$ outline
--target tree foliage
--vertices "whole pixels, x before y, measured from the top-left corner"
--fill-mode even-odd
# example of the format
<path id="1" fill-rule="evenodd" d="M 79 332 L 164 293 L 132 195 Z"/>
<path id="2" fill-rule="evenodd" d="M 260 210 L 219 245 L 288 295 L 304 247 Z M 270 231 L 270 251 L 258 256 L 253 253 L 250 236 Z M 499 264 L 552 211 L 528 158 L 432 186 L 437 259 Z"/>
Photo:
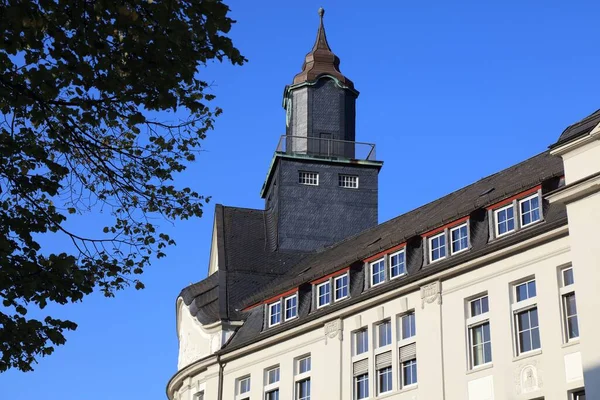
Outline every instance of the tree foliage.
<path id="1" fill-rule="evenodd" d="M 0 291 L 4 305 L 0 310 L 0 371 L 12 368 L 29 371 L 38 357 L 51 354 L 55 346 L 65 343 L 64 331 L 77 328 L 74 322 L 48 317 L 42 320 L 27 317 L 29 307 L 44 308 L 47 304 L 77 302 L 97 288 L 109 297 L 129 285 L 144 288 L 137 277 L 155 257 L 163 257 L 173 239 L 161 231 L 157 221 L 200 217 L 206 198 L 191 189 L 176 187 L 173 179 L 195 158 L 220 109 L 209 105 L 212 99 L 207 82 L 199 78 L 198 69 L 214 59 L 241 65 L 246 61 L 226 35 L 234 22 L 228 15 L 229 8 L 219 0 L 1 0 L 0 9 Z M 69 217 L 86 215 L 101 208 L 106 216 L 106 226 L 91 238 L 69 229 Z M 63 235 L 71 240 L 73 252 L 59 252 L 39 240 L 49 235 Z M 165 112 L 187 115 L 183 121 L 164 122 Z"/>

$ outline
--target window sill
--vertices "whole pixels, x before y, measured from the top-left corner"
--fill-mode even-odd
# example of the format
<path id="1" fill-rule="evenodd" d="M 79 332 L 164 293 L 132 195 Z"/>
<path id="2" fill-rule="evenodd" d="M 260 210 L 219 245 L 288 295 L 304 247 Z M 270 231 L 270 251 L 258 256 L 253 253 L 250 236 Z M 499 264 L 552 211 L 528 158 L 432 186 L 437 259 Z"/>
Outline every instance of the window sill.
<path id="1" fill-rule="evenodd" d="M 478 373 L 478 372 L 486 370 L 493 368 L 493 363 L 492 362 L 478 366 L 475 367 L 466 371 L 466 373 L 467 375 L 472 374 Z"/>
<path id="2" fill-rule="evenodd" d="M 524 359 L 540 355 L 542 354 L 542 350 L 540 349 L 536 349 L 538 350 L 535 350 L 520 354 L 519 356 L 513 357 L 513 362 L 519 361 Z"/>
<path id="3" fill-rule="evenodd" d="M 580 344 L 580 341 L 578 337 L 577 339 L 573 339 L 565 343 L 563 343 L 561 347 L 564 348 L 566 348 L 576 346 Z"/>
<path id="4" fill-rule="evenodd" d="M 403 393 L 418 389 L 418 383 L 414 383 L 416 384 L 409 385 L 401 388 L 398 392 L 399 393 Z"/>

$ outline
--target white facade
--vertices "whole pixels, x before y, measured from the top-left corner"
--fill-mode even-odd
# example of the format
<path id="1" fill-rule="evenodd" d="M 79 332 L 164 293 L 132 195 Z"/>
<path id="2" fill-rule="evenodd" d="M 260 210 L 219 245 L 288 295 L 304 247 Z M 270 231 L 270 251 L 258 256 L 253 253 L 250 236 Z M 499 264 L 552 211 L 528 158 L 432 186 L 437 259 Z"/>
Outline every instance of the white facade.
<path id="1" fill-rule="evenodd" d="M 566 203 L 569 223 L 557 228 L 367 299 L 237 349 L 215 353 L 227 340 L 235 327 L 224 330 L 221 326 L 203 327 L 187 312 L 185 304 L 178 302 L 178 329 L 180 340 L 179 369 L 168 384 L 167 396 L 174 400 L 211 399 L 268 399 L 267 392 L 279 389 L 279 399 L 301 399 L 300 381 L 310 380 L 310 399 L 353 400 L 365 394 L 365 387 L 357 387 L 356 371 L 366 368 L 368 372 L 368 398 L 424 400 L 575 399 L 584 388 L 588 399 L 600 399 L 600 342 L 597 338 L 600 330 L 600 261 L 597 228 L 600 224 L 600 125 L 595 130 L 581 138 L 553 149 L 564 161 L 566 186 L 546 196 L 550 203 Z M 410 350 L 416 344 L 416 383 L 412 375 L 404 385 L 401 355 Z M 414 336 L 402 339 L 401 318 L 412 311 L 417 330 Z M 378 324 L 388 320 L 392 323 L 390 343 L 378 348 Z M 564 305 L 573 293 L 576 299 L 578 336 L 566 320 L 573 315 Z M 356 331 L 367 329 L 368 350 L 357 355 Z M 472 312 L 470 301 L 487 295 L 487 307 Z M 310 371 L 300 371 L 299 360 L 309 355 L 311 359 Z M 279 381 L 269 383 L 267 371 L 279 367 Z M 529 328 L 518 323 L 519 313 L 528 313 Z M 516 285 L 533 281 L 531 285 L 518 295 Z M 489 324 L 489 335 L 479 336 L 481 324 Z M 475 350 L 480 341 L 488 344 L 488 352 Z M 378 375 L 383 375 L 385 392 L 381 393 Z M 539 334 L 539 343 L 531 329 L 536 323 Z M 391 374 L 380 373 L 387 365 L 391 366 Z M 214 258 L 211 262 L 211 272 L 218 268 Z M 563 274 L 564 268 L 572 268 L 573 283 L 570 273 Z M 519 331 L 527 338 L 519 340 Z"/>

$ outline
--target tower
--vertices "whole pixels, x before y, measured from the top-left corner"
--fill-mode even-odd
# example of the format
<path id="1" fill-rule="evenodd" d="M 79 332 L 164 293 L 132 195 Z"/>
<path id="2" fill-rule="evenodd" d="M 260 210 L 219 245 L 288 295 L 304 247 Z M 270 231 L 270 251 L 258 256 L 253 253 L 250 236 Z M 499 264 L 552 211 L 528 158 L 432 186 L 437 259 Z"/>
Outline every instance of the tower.
<path id="1" fill-rule="evenodd" d="M 315 43 L 311 51 L 306 55 L 301 72 L 294 77 L 292 85 L 285 86 L 283 104 L 286 114 L 286 134 L 281 137 L 261 193 L 267 210 L 269 240 L 272 250 L 295 251 L 314 251 L 337 242 L 378 224 L 378 173 L 383 163 L 375 159 L 375 144 L 355 142 L 355 104 L 359 93 L 354 87 L 354 83 L 339 71 L 340 60 L 332 51 L 327 41 L 323 20 L 324 11 L 321 7 L 319 11 L 320 22 Z"/>

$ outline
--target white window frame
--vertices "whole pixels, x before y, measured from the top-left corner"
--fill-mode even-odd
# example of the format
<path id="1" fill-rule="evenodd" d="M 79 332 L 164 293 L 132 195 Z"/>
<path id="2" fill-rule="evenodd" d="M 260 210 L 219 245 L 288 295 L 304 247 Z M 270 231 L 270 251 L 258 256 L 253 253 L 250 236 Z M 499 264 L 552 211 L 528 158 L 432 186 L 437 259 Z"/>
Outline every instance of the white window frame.
<path id="1" fill-rule="evenodd" d="M 349 274 L 350 273 L 346 272 L 333 278 L 333 289 L 334 293 L 333 296 L 334 302 L 335 302 L 348 298 L 350 293 L 350 281 Z M 342 280 L 344 278 L 346 278 L 346 295 L 338 298 L 337 296 L 338 282 Z"/>
<path id="2" fill-rule="evenodd" d="M 466 222 L 451 228 L 449 232 L 449 246 L 450 254 L 453 255 L 463 252 L 469 249 L 470 245 L 469 230 L 468 223 Z M 453 250 L 453 243 L 452 234 L 453 232 L 458 230 L 460 233 L 460 229 L 464 227 L 465 229 L 466 227 L 466 235 L 467 243 L 466 247 L 456 251 Z M 459 241 L 460 243 L 460 238 Z"/>
<path id="3" fill-rule="evenodd" d="M 582 398 L 579 396 L 584 395 L 585 397 L 585 389 L 583 388 L 579 388 L 581 389 L 577 389 L 570 392 L 569 396 L 569 400 L 579 400 Z"/>
<path id="4" fill-rule="evenodd" d="M 236 380 L 236 399 L 245 399 L 249 398 L 251 391 L 251 378 L 250 374 L 245 376 L 241 377 Z M 243 381 L 248 381 L 247 391 L 242 392 L 242 382 L 245 382 Z"/>
<path id="5" fill-rule="evenodd" d="M 277 300 L 276 302 L 270 303 L 267 305 L 268 309 L 268 326 L 271 327 L 276 326 L 280 324 L 282 320 L 282 316 L 281 311 L 282 309 L 281 304 L 281 300 Z M 279 307 L 279 318 L 277 322 L 276 323 L 272 323 L 272 318 L 270 318 L 274 315 L 273 312 L 273 307 L 274 307 L 278 305 Z"/>
<path id="6" fill-rule="evenodd" d="M 280 366 L 278 365 L 269 368 L 265 370 L 265 377 L 264 396 L 265 400 L 267 400 L 267 394 L 275 390 L 279 390 L 279 386 L 281 377 L 280 374 Z M 272 382 L 270 382 L 270 373 L 274 371 L 277 371 L 277 379 Z"/>
<path id="7" fill-rule="evenodd" d="M 298 171 L 298 180 L 299 184 L 311 186 L 318 186 L 319 184 L 319 174 L 318 172 L 306 171 Z M 312 179 L 314 178 L 315 183 L 311 183 Z M 309 175 L 314 175 L 314 177 L 313 177 Z"/>
<path id="8" fill-rule="evenodd" d="M 416 323 L 416 315 L 415 310 L 410 310 L 406 312 L 398 315 L 398 338 L 399 346 L 402 347 L 407 345 L 416 341 L 417 334 Z M 415 327 L 414 328 L 414 335 L 410 336 L 404 337 L 403 320 L 404 317 L 408 317 L 411 315 L 413 316 L 414 322 L 411 326 Z"/>
<path id="9" fill-rule="evenodd" d="M 529 226 L 538 222 L 542 220 L 542 202 L 540 196 L 538 192 L 534 193 L 536 194 L 531 195 L 519 200 L 518 202 L 518 206 L 519 226 L 522 228 Z M 523 213 L 521 208 L 521 204 L 527 201 L 529 201 L 534 198 L 538 198 L 538 210 L 539 218 L 526 224 L 523 223 Z"/>
<path id="10" fill-rule="evenodd" d="M 392 336 L 392 330 L 393 328 L 391 319 L 385 319 L 375 324 L 376 335 L 377 349 L 379 349 L 387 347 L 391 345 L 393 341 Z M 382 344 L 380 338 L 381 340 L 381 335 L 380 331 L 384 326 L 389 324 L 389 334 L 388 343 L 386 344 Z M 387 334 L 386 332 L 386 336 L 387 338 Z"/>
<path id="11" fill-rule="evenodd" d="M 310 381 L 309 382 L 311 394 L 309 397 L 312 396 L 312 382 L 310 382 L 311 378 L 312 362 L 310 354 L 306 354 L 298 357 L 294 360 L 295 368 L 294 373 L 295 371 L 294 378 L 294 399 L 300 399 L 299 386 L 300 383 L 306 380 Z M 305 372 L 300 372 L 300 367 L 301 361 L 305 360 L 309 358 L 310 367 Z"/>
<path id="12" fill-rule="evenodd" d="M 405 248 L 390 254 L 388 257 L 389 257 L 389 274 L 390 280 L 398 278 L 407 274 L 407 266 L 406 253 Z M 392 268 L 393 266 L 392 261 L 392 257 L 398 256 L 401 254 L 405 255 L 404 256 L 403 267 L 403 272 L 402 272 L 397 275 L 393 276 L 392 273 Z"/>
<path id="13" fill-rule="evenodd" d="M 352 333 L 353 357 L 360 356 L 368 355 L 370 346 L 369 345 L 369 331 L 367 327 L 363 327 L 363 328 L 357 330 L 353 332 Z M 363 351 L 359 353 L 358 350 L 358 345 L 359 341 L 358 339 L 358 335 L 363 333 L 366 333 L 366 349 Z"/>
<path id="14" fill-rule="evenodd" d="M 344 188 L 354 189 L 358 189 L 359 187 L 359 178 L 357 175 L 339 174 L 338 177 L 338 186 Z M 349 185 L 349 183 L 353 183 L 354 181 L 354 185 Z"/>
<path id="15" fill-rule="evenodd" d="M 298 314 L 298 295 L 296 292 L 295 294 L 283 298 L 283 319 L 284 321 L 288 321 L 297 318 Z M 288 318 L 287 315 L 288 306 L 287 305 L 287 301 L 292 299 L 296 300 L 294 308 L 295 308 L 295 312 L 294 315 Z"/>
<path id="16" fill-rule="evenodd" d="M 573 267 L 570 265 L 559 269 L 559 279 L 560 287 L 559 292 L 560 296 L 562 324 L 563 328 L 563 339 L 564 343 L 571 343 L 578 342 L 580 337 L 579 326 L 579 311 L 575 314 L 577 321 L 579 336 L 571 338 L 569 336 L 568 318 L 566 304 L 566 298 L 571 295 L 575 296 L 576 307 L 577 307 L 576 284 Z M 565 281 L 564 273 L 569 270 L 573 273 L 573 283 L 567 284 Z"/>
<path id="17" fill-rule="evenodd" d="M 375 381 L 377 397 L 378 395 L 389 393 L 393 391 L 393 369 L 391 365 L 384 367 L 376 370 L 376 383 Z M 389 372 L 391 381 L 391 385 L 389 389 L 384 391 L 381 390 L 380 379 L 381 375 L 383 375 L 381 371 L 389 369 Z"/>
<path id="18" fill-rule="evenodd" d="M 331 304 L 332 300 L 331 284 L 330 280 L 327 280 L 323 282 L 316 285 L 316 303 L 317 309 L 319 309 L 323 307 L 325 307 Z M 326 303 L 322 304 L 320 304 L 320 288 L 324 286 L 328 286 L 329 290 L 329 299 Z"/>
<path id="19" fill-rule="evenodd" d="M 490 327 L 490 348 L 492 343 L 491 336 L 491 325 L 489 315 L 489 297 L 487 293 L 484 293 L 471 298 L 467 300 L 467 313 L 466 326 L 469 360 L 469 368 L 473 370 L 487 366 L 492 364 L 493 360 L 493 354 L 490 352 L 491 360 L 475 366 L 474 342 L 473 337 L 474 330 L 488 323 Z M 473 315 L 473 309 L 472 304 L 477 301 L 481 302 L 483 298 L 487 298 L 488 306 L 488 310 L 475 315 Z M 486 342 L 483 342 L 484 348 Z M 484 354 L 485 356 L 485 349 Z"/>
<path id="20" fill-rule="evenodd" d="M 363 374 L 355 376 L 353 379 L 354 386 L 353 390 L 354 394 L 353 393 L 353 398 L 358 400 L 362 400 L 370 398 L 370 387 L 369 376 L 368 372 Z M 361 377 L 367 377 L 363 379 L 360 380 L 365 381 L 366 381 L 366 397 L 359 397 L 358 394 L 358 386 L 359 378 L 363 378 Z"/>
<path id="21" fill-rule="evenodd" d="M 520 303 L 522 303 L 533 298 L 537 298 L 537 283 L 535 277 L 532 277 L 514 284 L 513 283 L 514 296 L 515 302 Z M 527 298 L 522 300 L 518 300 L 517 290 L 517 286 L 518 287 L 524 285 L 526 285 L 527 289 L 527 293 L 528 297 Z M 535 282 L 536 291 L 536 295 L 534 296 L 530 296 L 529 291 L 528 284 L 532 282 Z"/>
<path id="22" fill-rule="evenodd" d="M 369 263 L 370 281 L 371 287 L 374 287 L 382 284 L 386 282 L 386 266 L 385 257 L 383 257 L 375 261 Z M 383 274 L 383 278 L 380 282 L 376 283 L 374 283 L 374 273 L 373 266 L 380 263 L 383 263 L 383 269 L 382 267 Z"/>
<path id="23" fill-rule="evenodd" d="M 511 310 L 513 314 L 513 326 L 514 328 L 513 335 L 515 346 L 515 355 L 519 356 L 538 352 L 542 350 L 541 325 L 540 327 L 539 308 L 537 302 L 537 282 L 535 276 L 530 276 L 530 277 L 517 281 L 511 284 L 512 286 L 513 304 L 511 306 Z M 519 338 L 519 325 L 518 318 L 519 314 L 533 309 L 537 309 L 538 317 L 538 328 L 540 347 L 536 349 L 532 349 L 527 351 L 521 352 L 521 344 Z M 536 296 L 530 297 L 520 301 L 517 301 L 517 286 L 528 283 L 535 280 L 536 284 Z M 531 330 L 531 325 L 528 329 Z"/>
<path id="24" fill-rule="evenodd" d="M 416 365 L 417 370 L 418 372 L 418 364 L 417 359 L 416 357 L 402 362 L 400 362 L 400 374 L 401 388 L 404 389 L 410 388 L 415 386 L 418 385 L 418 373 L 417 375 L 417 379 L 415 382 L 408 384 L 405 383 L 404 374 L 404 364 L 410 363 L 414 361 Z"/>
<path id="25" fill-rule="evenodd" d="M 494 210 L 494 223 L 495 237 L 499 238 L 500 237 L 507 235 L 516 231 L 518 224 L 516 217 L 518 217 L 518 213 L 515 213 L 515 208 L 512 202 L 508 205 L 504 206 L 498 208 Z M 513 208 L 513 229 L 505 232 L 501 234 L 499 232 L 499 223 L 498 215 L 500 212 L 509 208 Z"/>
<path id="26" fill-rule="evenodd" d="M 428 244 L 429 262 L 432 263 L 440 261 L 448 257 L 448 241 L 447 239 L 445 229 L 443 232 L 433 235 L 427 238 L 428 240 Z M 444 256 L 438 258 L 434 260 L 433 259 L 433 252 L 434 250 L 432 244 L 433 240 L 440 237 L 444 237 Z M 438 247 L 439 250 L 443 247 Z"/>

